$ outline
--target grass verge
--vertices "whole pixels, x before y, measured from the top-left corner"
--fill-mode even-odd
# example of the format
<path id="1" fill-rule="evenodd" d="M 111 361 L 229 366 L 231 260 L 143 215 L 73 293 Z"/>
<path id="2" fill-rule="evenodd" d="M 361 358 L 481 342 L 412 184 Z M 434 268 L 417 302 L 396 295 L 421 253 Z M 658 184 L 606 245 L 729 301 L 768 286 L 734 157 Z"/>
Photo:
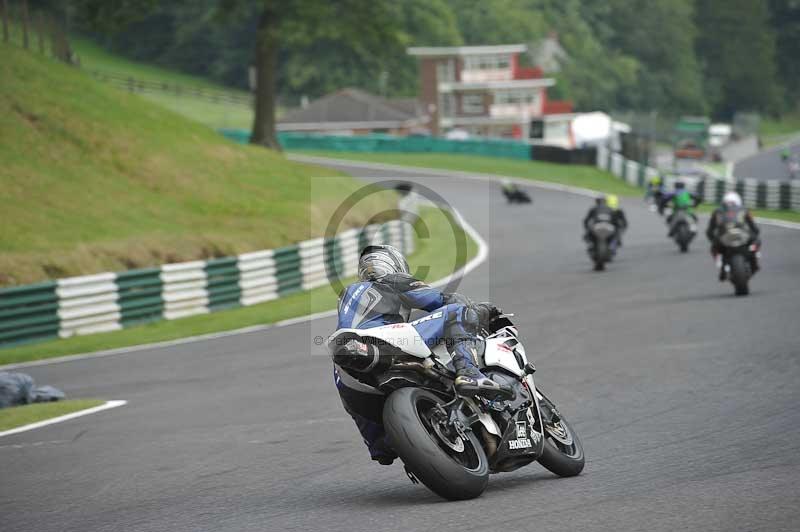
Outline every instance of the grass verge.
<path id="1" fill-rule="evenodd" d="M 170 321 L 163 321 L 113 332 L 82 336 L 4 349 L 0 349 L 0 365 L 15 363 L 162 341 L 275 322 L 335 308 L 338 296 L 329 285 L 314 290 L 293 294 L 277 300 L 257 305 Z M 420 222 L 427 226 L 429 238 L 417 239 L 416 251 L 408 258 L 413 271 L 427 271 L 426 280 L 431 282 L 446 276 L 462 266 L 456 264 L 456 256 L 453 244 L 463 231 L 457 226 L 451 225 L 449 215 L 440 210 L 432 208 L 422 208 Z M 477 254 L 477 244 L 467 236 L 467 254 L 468 260 Z"/>
<path id="2" fill-rule="evenodd" d="M 509 160 L 499 158 L 453 154 L 429 154 L 334 152 L 310 150 L 299 150 L 294 153 L 325 157 L 391 164 L 492 174 L 559 183 L 629 197 L 643 197 L 643 190 L 622 181 L 614 175 L 591 166 L 579 165 L 567 165 L 535 161 Z M 800 211 L 753 209 L 755 216 L 800 223 Z M 699 209 L 704 212 L 710 212 L 715 208 L 711 205 L 704 205 Z"/>
<path id="3" fill-rule="evenodd" d="M 800 111 L 794 111 L 796 112 L 787 114 L 779 119 L 767 118 L 762 119 L 759 126 L 759 134 L 765 147 L 770 147 L 781 143 L 800 134 Z"/>
<path id="4" fill-rule="evenodd" d="M 0 431 L 5 431 L 29 424 L 76 412 L 104 404 L 105 401 L 93 399 L 76 399 L 54 402 L 40 403 L 18 406 L 0 409 Z"/>

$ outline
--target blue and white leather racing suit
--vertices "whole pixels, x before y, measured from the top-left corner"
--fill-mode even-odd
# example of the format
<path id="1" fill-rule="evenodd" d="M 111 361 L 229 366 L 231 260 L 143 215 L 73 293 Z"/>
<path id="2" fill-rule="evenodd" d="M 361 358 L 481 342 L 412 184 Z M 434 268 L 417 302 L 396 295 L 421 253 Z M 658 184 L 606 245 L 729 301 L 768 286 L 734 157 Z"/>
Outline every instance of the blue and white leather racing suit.
<path id="1" fill-rule="evenodd" d="M 482 342 L 477 336 L 480 322 L 478 313 L 469 300 L 455 294 L 446 294 L 407 274 L 399 273 L 388 275 L 376 281 L 361 281 L 348 286 L 340 297 L 338 311 L 338 328 L 355 328 L 364 329 L 407 321 L 412 309 L 422 309 L 430 313 L 412 324 L 429 347 L 433 348 L 439 341 L 444 341 L 452 355 L 455 368 L 476 366 L 475 356 Z M 353 378 L 348 376 L 342 368 L 334 366 L 335 382 L 345 409 L 353 418 L 369 450 L 373 460 L 396 457 L 393 452 L 385 443 L 382 416 L 384 396 L 357 389 Z"/>

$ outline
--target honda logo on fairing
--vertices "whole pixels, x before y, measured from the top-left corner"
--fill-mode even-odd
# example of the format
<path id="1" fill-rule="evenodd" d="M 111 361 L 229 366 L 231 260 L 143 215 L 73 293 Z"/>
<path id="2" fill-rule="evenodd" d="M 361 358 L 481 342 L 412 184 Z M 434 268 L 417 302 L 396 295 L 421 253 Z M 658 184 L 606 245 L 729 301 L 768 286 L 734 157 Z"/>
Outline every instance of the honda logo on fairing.
<path id="1" fill-rule="evenodd" d="M 526 438 L 521 438 L 514 440 L 509 440 L 508 445 L 509 443 L 509 449 L 513 450 L 529 448 L 532 447 L 531 441 Z"/>

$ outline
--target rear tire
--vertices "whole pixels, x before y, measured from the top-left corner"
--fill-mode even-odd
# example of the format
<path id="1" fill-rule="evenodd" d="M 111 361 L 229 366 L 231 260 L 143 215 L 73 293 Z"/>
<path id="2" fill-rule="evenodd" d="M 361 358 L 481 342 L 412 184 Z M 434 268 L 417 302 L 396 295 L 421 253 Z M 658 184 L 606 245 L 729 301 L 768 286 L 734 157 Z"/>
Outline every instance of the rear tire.
<path id="1" fill-rule="evenodd" d="M 387 398 L 383 411 L 383 421 L 389 443 L 411 472 L 432 491 L 449 500 L 463 500 L 475 498 L 482 494 L 488 483 L 489 473 L 488 460 L 480 442 L 472 431 L 467 431 L 468 441 L 463 442 L 464 450 L 461 454 L 449 448 L 438 435 L 432 434 L 426 423 L 425 411 L 436 403 L 443 404 L 443 400 L 431 392 L 417 388 L 407 387 L 395 391 Z"/>
<path id="2" fill-rule="evenodd" d="M 735 288 L 735 296 L 744 296 L 749 294 L 749 288 L 748 283 L 750 275 L 749 267 L 744 256 L 740 254 L 736 254 L 731 257 L 730 266 L 730 278 Z"/>
<path id="3" fill-rule="evenodd" d="M 689 248 L 689 243 L 691 239 L 688 228 L 685 223 L 680 225 L 677 230 L 676 239 L 681 253 L 687 253 Z"/>
<path id="4" fill-rule="evenodd" d="M 595 245 L 592 257 L 595 264 L 594 269 L 596 271 L 603 271 L 605 268 L 605 263 L 609 254 L 608 253 L 608 247 L 606 242 L 602 241 L 598 241 Z"/>

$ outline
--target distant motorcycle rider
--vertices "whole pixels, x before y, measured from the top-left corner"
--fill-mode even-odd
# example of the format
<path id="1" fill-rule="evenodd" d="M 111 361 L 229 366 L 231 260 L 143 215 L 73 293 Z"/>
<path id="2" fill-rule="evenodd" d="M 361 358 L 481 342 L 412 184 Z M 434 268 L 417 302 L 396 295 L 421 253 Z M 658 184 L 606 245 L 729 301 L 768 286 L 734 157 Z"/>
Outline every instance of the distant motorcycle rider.
<path id="1" fill-rule="evenodd" d="M 721 205 L 711 215 L 705 234 L 711 243 L 710 251 L 719 269 L 719 281 L 726 281 L 727 273 L 724 268 L 721 255 L 723 248 L 720 239 L 724 234 L 729 224 L 740 227 L 746 227 L 751 235 L 748 245 L 757 244 L 756 253 L 751 253 L 751 267 L 754 275 L 759 269 L 758 255 L 757 251 L 760 247 L 760 231 L 748 209 L 743 206 L 741 197 L 738 193 L 731 191 L 724 195 Z"/>
<path id="2" fill-rule="evenodd" d="M 618 245 L 618 241 L 620 230 L 620 223 L 625 220 L 624 215 L 620 216 L 608 204 L 608 200 L 607 196 L 600 196 L 595 199 L 595 204 L 587 213 L 583 221 L 583 226 L 585 231 L 583 239 L 589 243 L 594 243 L 594 236 L 591 230 L 592 226 L 599 222 L 607 222 L 612 224 L 615 228 L 614 236 L 610 242 L 612 249 Z M 628 223 L 625 221 L 626 228 Z"/>
<path id="3" fill-rule="evenodd" d="M 501 312 L 489 303 L 474 303 L 464 296 L 454 293 L 444 293 L 411 276 L 407 262 L 400 251 L 390 245 L 371 245 L 364 248 L 360 255 L 358 269 L 359 280 L 346 288 L 341 295 L 338 308 L 338 328 L 366 329 L 391 324 L 407 322 L 412 309 L 422 309 L 431 313 L 411 323 L 430 348 L 440 341 L 444 342 L 451 356 L 456 375 L 454 383 L 456 390 L 463 395 L 481 395 L 493 397 L 511 394 L 510 388 L 500 385 L 483 374 L 478 367 L 478 358 L 484 347 L 484 341 L 477 336 L 482 325 Z M 359 382 L 339 366 L 334 366 L 335 381 L 345 409 L 353 418 L 374 460 L 386 466 L 397 457 L 384 440 L 384 430 L 381 422 L 384 397 L 359 389 Z"/>
<path id="4" fill-rule="evenodd" d="M 501 183 L 502 191 L 508 202 L 511 203 L 515 202 L 520 203 L 530 203 L 531 199 L 527 192 L 519 188 L 520 187 L 509 179 L 503 179 Z"/>
<path id="5" fill-rule="evenodd" d="M 663 186 L 663 182 L 661 176 L 654 176 L 648 181 L 645 196 L 646 201 L 652 198 L 654 206 L 658 206 L 660 203 L 664 193 Z"/>
<path id="6" fill-rule="evenodd" d="M 672 212 L 667 218 L 666 222 L 669 228 L 668 236 L 672 237 L 674 230 L 672 222 L 679 211 L 683 211 L 692 218 L 696 224 L 697 218 L 693 210 L 701 201 L 699 197 L 689 192 L 682 181 L 675 182 L 673 192 L 663 195 L 658 210 L 659 214 L 663 215 L 665 207 L 672 203 Z"/>

